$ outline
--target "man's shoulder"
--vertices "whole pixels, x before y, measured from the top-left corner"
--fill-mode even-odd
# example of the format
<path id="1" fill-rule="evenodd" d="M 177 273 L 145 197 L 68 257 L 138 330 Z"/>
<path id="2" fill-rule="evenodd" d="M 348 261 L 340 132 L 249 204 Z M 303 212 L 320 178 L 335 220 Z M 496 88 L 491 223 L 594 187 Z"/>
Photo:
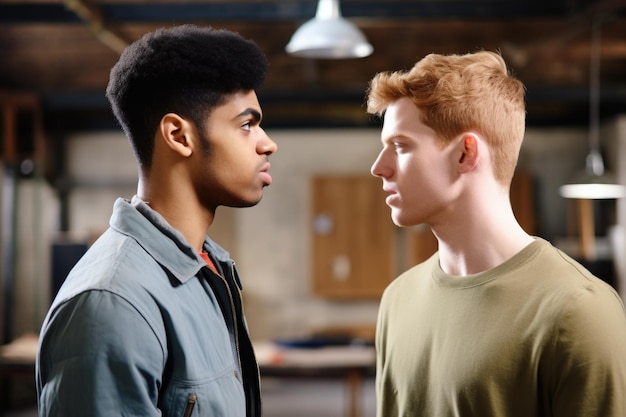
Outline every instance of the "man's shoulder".
<path id="1" fill-rule="evenodd" d="M 584 296 L 598 299 L 599 300 L 611 300 L 620 298 L 615 288 L 611 286 L 608 282 L 595 275 L 580 262 L 555 246 L 551 246 L 546 245 L 541 257 L 537 258 L 535 262 L 531 264 L 531 269 L 537 272 L 535 278 L 544 282 L 548 285 L 552 284 L 560 292 L 575 297 Z"/>
<path id="2" fill-rule="evenodd" d="M 137 294 L 142 287 L 146 287 L 142 280 L 149 276 L 153 277 L 157 274 L 166 277 L 166 273 L 150 255 L 145 252 L 135 240 L 109 228 L 95 241 L 73 267 L 63 283 L 55 299 L 55 304 L 63 303 L 81 293 L 89 291 L 105 291 L 123 296 L 127 294 Z"/>

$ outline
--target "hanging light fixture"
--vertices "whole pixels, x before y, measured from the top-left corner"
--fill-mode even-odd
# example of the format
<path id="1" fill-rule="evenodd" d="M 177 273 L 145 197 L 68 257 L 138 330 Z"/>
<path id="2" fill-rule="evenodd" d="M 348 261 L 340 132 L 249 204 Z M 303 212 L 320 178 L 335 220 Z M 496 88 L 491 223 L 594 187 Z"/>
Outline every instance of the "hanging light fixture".
<path id="1" fill-rule="evenodd" d="M 626 187 L 617 183 L 612 175 L 605 170 L 603 159 L 600 150 L 599 130 L 600 58 L 600 39 L 601 21 L 597 18 L 592 20 L 590 72 L 590 124 L 588 136 L 590 151 L 586 158 L 586 170 L 573 178 L 571 183 L 562 185 L 559 190 L 561 196 L 565 198 L 578 199 L 614 199 L 626 197 Z"/>
<path id="2" fill-rule="evenodd" d="M 561 186 L 559 191 L 562 198 L 575 199 L 578 208 L 579 240 L 579 255 L 582 260 L 593 262 L 596 258 L 594 211 L 593 200 L 604 199 L 618 199 L 626 196 L 626 187 L 617 183 L 612 175 L 605 170 L 604 163 L 600 150 L 599 128 L 600 60 L 600 37 L 601 23 L 599 18 L 593 18 L 591 32 L 590 73 L 590 105 L 589 109 L 590 121 L 588 140 L 590 149 L 586 159 L 586 170 L 574 177 L 572 182 Z"/>
<path id="3" fill-rule="evenodd" d="M 331 59 L 360 58 L 368 56 L 373 52 L 373 48 L 359 29 L 353 24 L 342 17 L 338 0 L 319 0 L 315 17 L 305 23 L 296 30 L 286 48 L 287 53 L 298 57 Z"/>

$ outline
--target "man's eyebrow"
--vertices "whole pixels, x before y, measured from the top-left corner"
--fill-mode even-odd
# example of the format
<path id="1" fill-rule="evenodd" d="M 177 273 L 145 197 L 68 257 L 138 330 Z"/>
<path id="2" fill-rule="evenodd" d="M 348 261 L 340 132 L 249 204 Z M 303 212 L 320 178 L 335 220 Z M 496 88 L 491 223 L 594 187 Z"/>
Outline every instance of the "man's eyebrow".
<path id="1" fill-rule="evenodd" d="M 260 121 L 262 117 L 260 112 L 258 110 L 251 108 L 247 108 L 235 117 L 238 118 L 244 117 L 250 115 L 256 119 L 254 120 Z"/>
<path id="2" fill-rule="evenodd" d="M 381 141 L 384 143 L 393 141 L 395 139 L 402 137 L 404 137 L 399 131 L 395 130 L 396 131 L 392 131 L 387 134 L 383 135 L 381 135 Z"/>

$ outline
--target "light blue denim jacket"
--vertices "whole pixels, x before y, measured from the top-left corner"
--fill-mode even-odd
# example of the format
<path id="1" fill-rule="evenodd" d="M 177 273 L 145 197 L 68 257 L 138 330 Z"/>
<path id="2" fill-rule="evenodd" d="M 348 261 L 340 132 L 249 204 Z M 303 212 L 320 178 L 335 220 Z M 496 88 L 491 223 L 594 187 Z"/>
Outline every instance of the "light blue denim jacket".
<path id="1" fill-rule="evenodd" d="M 115 203 L 109 229 L 97 240 L 70 273 L 56 297 L 43 324 L 36 366 L 36 378 L 40 416 L 79 417 L 122 416 L 161 417 L 214 416 L 229 417 L 260 416 L 259 373 L 242 312 L 239 281 L 233 262 L 224 250 L 206 237 L 204 248 L 210 254 L 220 272 L 217 276 L 185 241 L 181 234 L 169 226 L 163 218 L 137 197 L 130 201 L 118 199 Z"/>

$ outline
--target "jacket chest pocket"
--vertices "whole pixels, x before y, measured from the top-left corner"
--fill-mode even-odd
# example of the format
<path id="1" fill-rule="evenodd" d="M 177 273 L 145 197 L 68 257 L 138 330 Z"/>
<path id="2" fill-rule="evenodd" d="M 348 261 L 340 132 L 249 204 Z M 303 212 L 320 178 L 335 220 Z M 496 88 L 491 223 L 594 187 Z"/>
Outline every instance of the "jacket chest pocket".
<path id="1" fill-rule="evenodd" d="M 162 394 L 160 407 L 163 413 L 163 417 L 245 417 L 246 413 L 245 396 L 241 382 L 233 369 L 227 369 L 217 377 L 200 381 L 172 381 Z"/>

